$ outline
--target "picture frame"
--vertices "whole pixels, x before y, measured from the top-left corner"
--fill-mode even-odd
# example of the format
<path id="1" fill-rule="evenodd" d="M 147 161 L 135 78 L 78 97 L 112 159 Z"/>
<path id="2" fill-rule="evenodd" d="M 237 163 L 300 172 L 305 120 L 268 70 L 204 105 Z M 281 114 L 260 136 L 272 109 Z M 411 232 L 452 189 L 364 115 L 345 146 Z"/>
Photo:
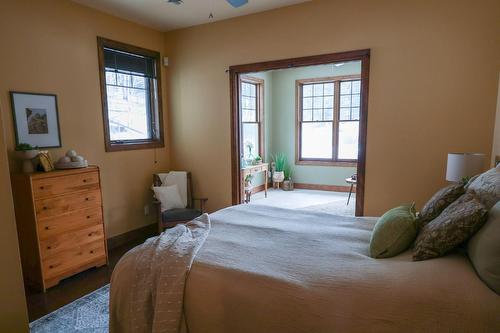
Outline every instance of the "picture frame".
<path id="1" fill-rule="evenodd" d="M 60 132 L 58 111 L 57 96 L 53 94 L 23 92 L 11 91 L 10 93 L 15 133 L 16 145 L 26 143 L 39 148 L 58 148 L 62 146 Z"/>

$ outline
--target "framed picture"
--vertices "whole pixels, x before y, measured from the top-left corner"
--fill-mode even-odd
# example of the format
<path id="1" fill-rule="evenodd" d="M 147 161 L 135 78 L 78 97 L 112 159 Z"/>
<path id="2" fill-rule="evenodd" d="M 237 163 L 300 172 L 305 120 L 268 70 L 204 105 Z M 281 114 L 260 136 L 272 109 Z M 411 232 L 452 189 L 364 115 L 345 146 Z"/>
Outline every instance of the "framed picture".
<path id="1" fill-rule="evenodd" d="M 44 94 L 20 92 L 10 92 L 16 139 L 16 145 L 23 143 L 27 143 L 34 147 L 45 148 L 52 148 L 61 147 L 61 142 L 58 116 L 57 99 L 56 95 L 50 94 Z"/>

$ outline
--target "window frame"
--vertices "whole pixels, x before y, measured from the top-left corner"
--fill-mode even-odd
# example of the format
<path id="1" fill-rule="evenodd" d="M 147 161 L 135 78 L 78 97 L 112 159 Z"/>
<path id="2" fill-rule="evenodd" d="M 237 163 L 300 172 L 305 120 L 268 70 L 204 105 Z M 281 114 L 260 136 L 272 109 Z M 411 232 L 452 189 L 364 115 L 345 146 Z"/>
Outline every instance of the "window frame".
<path id="1" fill-rule="evenodd" d="M 240 90 L 239 95 L 241 99 L 242 93 L 241 89 L 242 83 L 247 83 L 251 84 L 256 85 L 256 122 L 244 122 L 242 116 L 242 104 L 240 100 L 240 110 L 241 120 L 240 124 L 241 128 L 241 133 L 243 133 L 243 123 L 258 123 L 259 149 L 258 154 L 262 159 L 265 163 L 265 132 L 264 103 L 264 87 L 265 81 L 262 79 L 246 75 L 240 76 L 239 85 Z M 244 157 L 243 134 L 241 137 L 240 147 L 242 154 L 241 158 L 245 158 Z"/>
<path id="2" fill-rule="evenodd" d="M 105 149 L 106 152 L 160 148 L 164 147 L 164 133 L 161 76 L 161 58 L 159 52 L 154 51 L 112 40 L 101 37 L 97 37 L 99 72 L 101 92 L 104 131 Z M 104 56 L 104 49 L 107 48 L 147 57 L 152 58 L 154 65 L 154 71 L 156 79 L 156 101 L 155 98 L 155 92 L 153 86 L 154 80 L 150 79 L 151 80 L 147 90 L 149 92 L 148 115 L 148 123 L 153 135 L 151 139 L 135 140 L 121 140 L 112 141 L 110 137 L 106 75 Z M 157 109 L 153 106 L 157 105 Z"/>
<path id="3" fill-rule="evenodd" d="M 340 113 L 340 81 L 346 81 L 361 80 L 361 75 L 345 75 L 339 76 L 303 79 L 296 80 L 296 110 L 295 133 L 296 140 L 295 149 L 295 164 L 298 165 L 335 166 L 353 167 L 357 166 L 358 159 L 338 159 L 338 152 Z M 303 101 L 302 94 L 302 85 L 318 83 L 328 83 L 333 81 L 334 85 L 334 99 L 333 112 L 332 129 L 333 133 L 332 138 L 332 158 L 302 158 L 301 154 L 302 148 L 302 116 L 303 110 L 302 105 Z M 362 102 L 362 89 L 360 89 L 360 105 Z M 353 120 L 341 121 L 344 122 L 352 122 Z M 361 104 L 360 107 L 360 118 L 361 118 Z M 361 119 L 355 121 L 361 122 Z M 330 121 L 321 121 L 325 123 Z"/>

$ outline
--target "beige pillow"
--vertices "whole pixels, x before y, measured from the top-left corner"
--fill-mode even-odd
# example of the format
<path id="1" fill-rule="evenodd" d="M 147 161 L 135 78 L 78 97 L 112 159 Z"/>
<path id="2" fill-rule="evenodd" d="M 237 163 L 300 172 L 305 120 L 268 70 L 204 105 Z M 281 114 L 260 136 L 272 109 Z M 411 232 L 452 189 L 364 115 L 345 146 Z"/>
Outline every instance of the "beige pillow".
<path id="1" fill-rule="evenodd" d="M 492 289 L 498 294 L 500 295 L 500 201 L 489 211 L 487 220 L 483 227 L 469 240 L 467 247 L 469 257 L 476 271 L 482 280 Z"/>
<path id="2" fill-rule="evenodd" d="M 161 202 L 161 212 L 162 211 L 178 208 L 185 208 L 179 192 L 178 185 L 174 185 L 170 186 L 166 186 L 152 187 L 155 194 L 156 199 Z"/>

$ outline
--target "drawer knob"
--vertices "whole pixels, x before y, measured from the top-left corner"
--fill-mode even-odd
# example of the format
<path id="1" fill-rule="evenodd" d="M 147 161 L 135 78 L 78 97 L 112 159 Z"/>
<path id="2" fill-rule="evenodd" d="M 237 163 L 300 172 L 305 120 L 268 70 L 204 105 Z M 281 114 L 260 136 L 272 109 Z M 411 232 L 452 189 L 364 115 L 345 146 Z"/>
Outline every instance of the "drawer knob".
<path id="1" fill-rule="evenodd" d="M 47 210 L 49 208 L 45 206 L 44 205 L 43 210 Z"/>
<path id="2" fill-rule="evenodd" d="M 92 235 L 92 233 L 89 233 L 88 236 L 91 237 Z"/>
<path id="3" fill-rule="evenodd" d="M 50 264 L 49 269 L 52 269 L 53 267 L 53 265 L 51 265 Z"/>
<path id="4" fill-rule="evenodd" d="M 89 215 L 85 217 L 88 219 L 90 219 L 92 217 Z"/>
<path id="5" fill-rule="evenodd" d="M 49 230 L 49 227 L 47 226 L 46 225 L 45 230 Z"/>
<path id="6" fill-rule="evenodd" d="M 47 246 L 47 249 L 50 250 L 51 248 L 51 246 Z"/>
<path id="7" fill-rule="evenodd" d="M 85 179 L 83 179 L 83 183 L 86 183 L 88 181 Z"/>
<path id="8" fill-rule="evenodd" d="M 44 190 L 44 186 L 40 186 L 40 190 Z"/>
<path id="9" fill-rule="evenodd" d="M 87 198 L 84 199 L 87 201 L 91 200 L 87 197 Z"/>
<path id="10" fill-rule="evenodd" d="M 92 254 L 95 252 L 92 250 L 89 252 Z"/>

